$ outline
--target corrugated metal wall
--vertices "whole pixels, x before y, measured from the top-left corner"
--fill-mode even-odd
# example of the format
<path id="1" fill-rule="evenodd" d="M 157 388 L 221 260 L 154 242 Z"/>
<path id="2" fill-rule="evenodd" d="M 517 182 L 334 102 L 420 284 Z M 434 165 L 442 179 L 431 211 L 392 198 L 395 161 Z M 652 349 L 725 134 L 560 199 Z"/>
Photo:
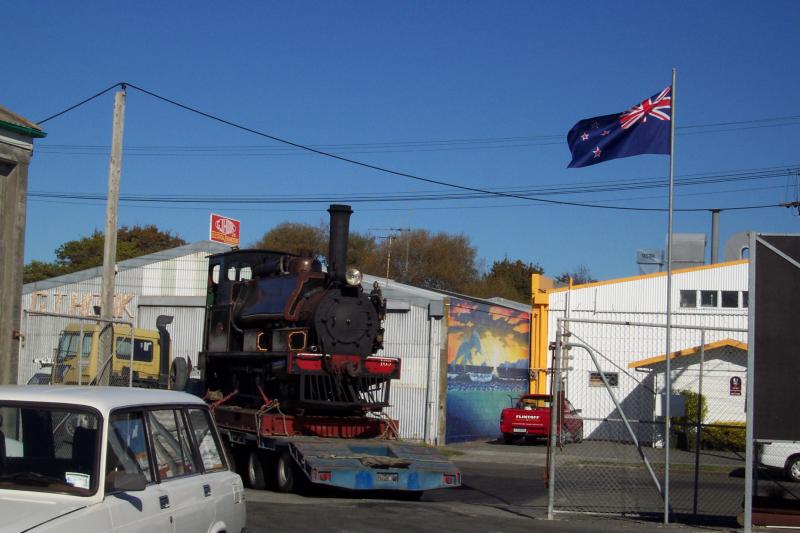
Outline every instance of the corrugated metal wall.
<path id="1" fill-rule="evenodd" d="M 439 361 L 442 332 L 442 319 L 429 319 L 427 306 L 410 305 L 410 311 L 403 313 L 391 313 L 387 315 L 384 349 L 378 355 L 400 357 L 402 361 L 401 379 L 393 382 L 390 399 L 391 407 L 386 411 L 389 416 L 400 421 L 401 438 L 415 440 L 423 440 L 433 443 L 438 433 L 438 414 L 436 410 L 439 398 Z"/>

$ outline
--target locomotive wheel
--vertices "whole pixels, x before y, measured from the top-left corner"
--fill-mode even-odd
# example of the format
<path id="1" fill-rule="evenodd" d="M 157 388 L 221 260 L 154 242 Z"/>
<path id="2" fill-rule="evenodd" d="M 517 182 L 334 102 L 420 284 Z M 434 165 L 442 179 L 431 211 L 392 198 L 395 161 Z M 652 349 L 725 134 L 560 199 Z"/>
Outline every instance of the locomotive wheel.
<path id="1" fill-rule="evenodd" d="M 251 450 L 248 455 L 247 460 L 245 474 L 246 481 L 248 486 L 253 489 L 262 490 L 266 488 L 266 481 L 264 473 L 264 467 L 260 453 L 256 450 Z"/>

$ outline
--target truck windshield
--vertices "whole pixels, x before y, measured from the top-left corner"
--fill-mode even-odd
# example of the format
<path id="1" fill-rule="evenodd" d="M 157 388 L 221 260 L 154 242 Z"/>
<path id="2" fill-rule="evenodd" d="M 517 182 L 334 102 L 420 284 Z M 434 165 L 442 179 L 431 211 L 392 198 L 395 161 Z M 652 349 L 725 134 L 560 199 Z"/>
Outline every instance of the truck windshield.
<path id="1" fill-rule="evenodd" d="M 92 495 L 97 490 L 99 459 L 99 416 L 91 411 L 63 406 L 47 406 L 39 404 L 0 403 L 0 439 L 4 446 L 0 445 L 0 489 L 74 494 L 84 496 Z"/>
<path id="2" fill-rule="evenodd" d="M 74 358 L 78 351 L 80 332 L 63 332 L 60 337 L 56 355 L 57 362 L 62 362 L 68 359 Z M 83 357 L 87 357 L 90 355 L 92 343 L 92 333 L 84 333 L 81 352 Z"/>

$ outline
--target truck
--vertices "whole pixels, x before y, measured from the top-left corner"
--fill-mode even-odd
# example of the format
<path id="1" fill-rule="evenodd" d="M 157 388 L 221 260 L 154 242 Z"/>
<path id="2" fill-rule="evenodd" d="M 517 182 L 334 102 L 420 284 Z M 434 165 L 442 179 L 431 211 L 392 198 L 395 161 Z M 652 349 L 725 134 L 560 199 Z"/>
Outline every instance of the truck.
<path id="1" fill-rule="evenodd" d="M 346 264 L 350 206 L 332 205 L 327 270 L 317 257 L 278 251 L 237 249 L 210 256 L 203 347 L 198 359 L 205 395 L 240 474 L 251 488 L 262 489 L 268 487 L 284 492 L 299 491 L 314 485 L 357 490 L 390 490 L 402 498 L 417 499 L 425 490 L 461 486 L 461 471 L 435 447 L 400 440 L 398 423 L 383 412 L 389 405 L 391 381 L 400 378 L 401 358 L 378 354 L 383 347 L 385 303 L 377 282 L 365 291 L 360 271 Z"/>
<path id="2" fill-rule="evenodd" d="M 172 356 L 170 335 L 166 327 L 174 318 L 170 316 L 160 315 L 156 321 L 156 330 L 133 328 L 124 324 L 115 324 L 112 328 L 112 355 L 109 361 L 111 383 L 138 386 L 136 387 L 184 390 L 187 384 L 191 365 L 187 359 Z M 94 384 L 101 369 L 100 356 L 101 336 L 104 326 L 98 323 L 90 324 L 71 323 L 65 326 L 59 335 L 59 339 L 50 373 L 50 382 L 54 384 Z"/>
<path id="3" fill-rule="evenodd" d="M 550 437 L 553 396 L 548 394 L 527 394 L 518 398 L 514 406 L 502 409 L 500 420 L 500 429 L 503 440 L 506 444 L 511 444 L 521 439 L 545 438 Z M 577 443 L 583 441 L 583 420 L 578 409 L 575 409 L 562 393 L 558 395 L 561 408 L 556 411 L 561 413 L 560 420 L 556 420 L 556 431 L 560 439 Z"/>

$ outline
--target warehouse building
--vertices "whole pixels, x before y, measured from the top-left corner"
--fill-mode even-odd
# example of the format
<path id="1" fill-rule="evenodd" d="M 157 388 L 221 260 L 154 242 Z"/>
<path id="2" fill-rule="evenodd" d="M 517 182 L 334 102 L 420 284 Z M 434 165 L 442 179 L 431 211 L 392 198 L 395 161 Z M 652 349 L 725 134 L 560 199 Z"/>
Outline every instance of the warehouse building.
<path id="1" fill-rule="evenodd" d="M 584 419 L 584 438 L 626 440 L 628 436 L 622 417 L 632 422 L 640 440 L 657 445 L 663 443 L 659 421 L 663 420 L 666 364 L 666 272 L 657 272 L 632 277 L 542 291 L 538 299 L 546 301 L 547 341 L 555 342 L 559 324 L 568 335 L 565 339 L 571 346 L 560 363 L 564 369 L 562 384 L 568 398 Z M 705 423 L 745 421 L 743 392 L 746 388 L 748 305 L 748 260 L 739 260 L 674 270 L 672 281 L 672 333 L 670 342 L 672 387 L 671 415 L 676 416 L 686 412 L 685 398 L 696 398 L 690 394 L 702 394 L 706 407 Z"/>

